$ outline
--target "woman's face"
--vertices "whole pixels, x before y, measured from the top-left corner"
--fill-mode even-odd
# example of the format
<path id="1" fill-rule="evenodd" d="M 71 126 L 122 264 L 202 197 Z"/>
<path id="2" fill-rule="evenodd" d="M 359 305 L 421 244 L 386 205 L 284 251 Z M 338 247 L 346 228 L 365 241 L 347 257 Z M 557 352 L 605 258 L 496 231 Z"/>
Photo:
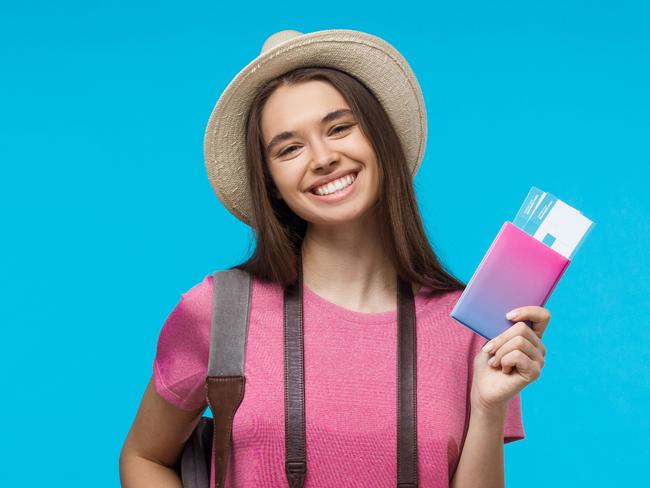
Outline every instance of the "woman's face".
<path id="1" fill-rule="evenodd" d="M 378 194 L 378 166 L 375 152 L 345 100 L 333 86 L 324 81 L 314 80 L 291 86 L 281 86 L 269 97 L 261 115 L 261 128 L 270 173 L 281 197 L 296 214 L 308 222 L 319 224 L 332 224 L 353 221 L 360 218 L 376 201 Z M 320 185 L 331 180 L 336 180 L 335 186 Z"/>

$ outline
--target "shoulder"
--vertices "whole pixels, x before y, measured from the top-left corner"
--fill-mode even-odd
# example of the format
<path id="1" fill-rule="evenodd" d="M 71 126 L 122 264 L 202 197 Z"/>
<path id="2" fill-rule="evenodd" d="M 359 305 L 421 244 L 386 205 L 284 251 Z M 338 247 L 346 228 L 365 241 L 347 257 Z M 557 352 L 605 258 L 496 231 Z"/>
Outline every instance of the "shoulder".
<path id="1" fill-rule="evenodd" d="M 419 306 L 418 308 L 425 314 L 434 313 L 436 317 L 440 318 L 446 315 L 448 316 L 462 294 L 463 290 L 442 291 L 435 291 L 427 287 L 423 287 L 418 291 L 416 301 Z"/>
<path id="2" fill-rule="evenodd" d="M 215 284 L 215 275 L 224 272 L 230 272 L 247 273 L 249 272 L 232 269 L 217 270 L 205 275 L 202 279 L 180 294 L 180 300 L 177 306 L 183 314 L 187 320 L 206 320 L 211 314 L 215 292 L 214 287 L 219 285 L 220 282 L 218 276 Z M 252 290 L 259 299 L 267 299 L 276 300 L 282 297 L 282 290 L 277 284 L 264 282 L 251 275 L 250 277 Z"/>
<path id="3" fill-rule="evenodd" d="M 422 322 L 422 333 L 435 335 L 438 340 L 442 340 L 449 346 L 454 346 L 463 351 L 476 349 L 481 341 L 481 337 L 473 331 L 451 317 L 451 312 L 464 290 L 458 290 L 435 292 L 429 289 L 422 289 L 418 295 L 421 304 L 418 308 L 418 320 Z"/>
<path id="4" fill-rule="evenodd" d="M 180 293 L 180 298 L 167 319 L 166 323 L 167 329 L 183 329 L 188 330 L 193 329 L 192 332 L 198 332 L 210 319 L 211 314 L 212 292 L 212 275 L 206 275 L 201 280 Z"/>
<path id="5" fill-rule="evenodd" d="M 191 305 L 197 305 L 202 303 L 211 298 L 213 287 L 213 275 L 211 273 L 204 276 L 201 281 L 196 283 L 181 293 L 181 301 Z"/>
<path id="6" fill-rule="evenodd" d="M 212 291 L 212 274 L 205 275 L 202 279 L 180 293 L 180 297 L 165 321 L 162 328 L 159 346 L 169 346 L 190 341 L 199 342 L 209 337 L 211 317 Z"/>

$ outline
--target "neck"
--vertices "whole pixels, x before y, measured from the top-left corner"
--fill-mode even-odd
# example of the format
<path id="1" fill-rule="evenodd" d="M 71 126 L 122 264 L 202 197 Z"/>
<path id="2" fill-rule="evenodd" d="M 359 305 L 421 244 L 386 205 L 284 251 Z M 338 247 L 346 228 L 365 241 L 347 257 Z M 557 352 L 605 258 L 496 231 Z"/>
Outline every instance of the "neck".
<path id="1" fill-rule="evenodd" d="M 309 224 L 302 247 L 303 283 L 311 290 L 324 298 L 345 308 L 363 312 L 380 312 L 396 309 L 396 272 L 379 239 L 379 222 L 375 219 L 359 223 L 350 223 L 329 226 Z"/>

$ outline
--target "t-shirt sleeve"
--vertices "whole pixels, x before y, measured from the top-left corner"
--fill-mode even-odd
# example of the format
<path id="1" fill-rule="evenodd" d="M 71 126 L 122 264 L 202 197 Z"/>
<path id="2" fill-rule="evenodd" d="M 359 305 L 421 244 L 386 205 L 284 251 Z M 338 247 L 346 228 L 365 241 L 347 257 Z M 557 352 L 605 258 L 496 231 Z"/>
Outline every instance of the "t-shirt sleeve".
<path id="1" fill-rule="evenodd" d="M 209 346 L 211 325 L 212 285 L 212 275 L 207 275 L 203 280 L 184 293 L 164 322 L 159 335 L 153 367 L 154 386 L 159 395 L 173 405 L 188 411 L 208 406 L 205 396 L 205 383 L 209 354 Z"/>
<path id="2" fill-rule="evenodd" d="M 519 391 L 513 398 L 511 398 L 507 406 L 504 428 L 504 444 L 524 439 L 525 435 L 522 418 L 521 399 Z"/>
<path id="3" fill-rule="evenodd" d="M 519 392 L 510 399 L 507 405 L 506 414 L 504 425 L 504 444 L 519 440 L 524 439 L 525 435 L 522 417 L 521 392 Z M 476 355 L 485 344 L 487 340 L 472 331 L 472 349 L 471 360 L 472 364 L 469 369 L 473 370 L 473 362 Z"/>

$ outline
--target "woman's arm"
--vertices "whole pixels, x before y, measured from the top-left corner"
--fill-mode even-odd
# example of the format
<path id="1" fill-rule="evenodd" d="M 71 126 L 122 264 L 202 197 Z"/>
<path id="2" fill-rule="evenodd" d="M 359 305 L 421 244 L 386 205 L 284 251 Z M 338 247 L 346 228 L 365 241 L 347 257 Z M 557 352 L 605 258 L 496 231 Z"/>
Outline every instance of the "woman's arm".
<path id="1" fill-rule="evenodd" d="M 505 484 L 504 479 L 504 458 L 503 435 L 506 413 L 506 407 L 498 411 L 487 412 L 479 409 L 472 409 L 468 430 L 455 474 L 451 481 L 450 488 L 503 488 Z"/>
<path id="2" fill-rule="evenodd" d="M 198 423 L 206 407 L 193 411 L 182 410 L 170 404 L 156 392 L 152 379 L 146 388 L 134 422 L 127 436 L 120 454 L 119 465 L 121 484 L 123 488 L 147 488 L 155 486 L 161 488 L 182 488 L 181 480 L 175 470 L 176 465 L 185 443 Z"/>
<path id="3" fill-rule="evenodd" d="M 503 470 L 503 428 L 505 424 L 508 401 L 524 388 L 539 377 L 545 361 L 546 347 L 542 342 L 542 337 L 551 318 L 550 312 L 542 307 L 533 305 L 513 310 L 506 315 L 507 320 L 519 321 L 485 344 L 474 358 L 470 404 L 470 419 L 464 446 L 451 484 L 452 488 L 502 488 L 505 484 Z M 523 320 L 531 320 L 532 327 L 528 326 Z"/>
<path id="4" fill-rule="evenodd" d="M 545 362 L 546 348 L 541 342 L 541 338 L 550 320 L 550 313 L 547 309 L 537 306 L 526 306 L 512 311 L 505 316 L 510 320 L 519 321 L 496 337 L 487 342 L 474 358 L 472 386 L 470 396 L 470 423 L 458 466 L 451 483 L 451 488 L 504 488 L 504 476 L 503 433 L 508 403 L 516 394 L 539 377 Z M 523 320 L 532 320 L 532 327 L 528 326 Z"/>

